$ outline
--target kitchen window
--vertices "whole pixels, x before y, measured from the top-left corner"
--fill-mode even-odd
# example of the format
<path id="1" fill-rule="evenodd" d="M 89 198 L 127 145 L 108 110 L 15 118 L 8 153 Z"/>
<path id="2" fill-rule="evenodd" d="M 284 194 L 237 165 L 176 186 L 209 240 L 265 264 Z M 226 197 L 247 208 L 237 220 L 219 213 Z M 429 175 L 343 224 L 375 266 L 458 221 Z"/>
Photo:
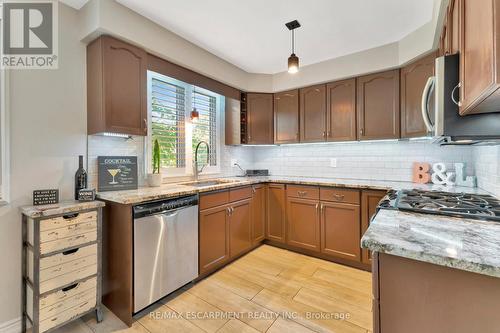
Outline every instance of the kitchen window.
<path id="1" fill-rule="evenodd" d="M 148 131 L 147 148 L 148 172 L 152 171 L 152 151 L 154 140 L 158 139 L 160 146 L 160 156 L 163 176 L 175 176 L 192 175 L 195 148 L 200 141 L 206 141 L 209 145 L 209 164 L 203 170 L 203 174 L 220 172 L 220 129 L 221 109 L 223 111 L 224 97 L 213 92 L 155 72 L 148 71 Z M 201 145 L 198 154 L 198 161 L 200 166 L 205 164 L 207 160 L 207 150 L 205 145 Z M 191 120 L 191 113 L 195 108 L 200 117 L 196 120 Z"/>

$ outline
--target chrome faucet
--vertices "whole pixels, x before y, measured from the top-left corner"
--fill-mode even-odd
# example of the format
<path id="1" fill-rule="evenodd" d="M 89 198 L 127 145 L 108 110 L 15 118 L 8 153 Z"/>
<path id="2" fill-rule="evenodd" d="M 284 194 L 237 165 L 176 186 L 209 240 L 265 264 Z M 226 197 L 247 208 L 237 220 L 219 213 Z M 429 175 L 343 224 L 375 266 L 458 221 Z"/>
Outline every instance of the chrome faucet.
<path id="1" fill-rule="evenodd" d="M 193 168 L 194 180 L 197 181 L 198 181 L 198 175 L 203 171 L 204 167 L 208 165 L 209 163 L 210 150 L 209 145 L 206 141 L 200 141 L 197 145 L 195 149 L 195 155 Z M 202 143 L 206 145 L 207 149 L 207 159 L 206 164 L 201 167 L 201 169 L 198 169 L 198 150 L 200 146 Z"/>

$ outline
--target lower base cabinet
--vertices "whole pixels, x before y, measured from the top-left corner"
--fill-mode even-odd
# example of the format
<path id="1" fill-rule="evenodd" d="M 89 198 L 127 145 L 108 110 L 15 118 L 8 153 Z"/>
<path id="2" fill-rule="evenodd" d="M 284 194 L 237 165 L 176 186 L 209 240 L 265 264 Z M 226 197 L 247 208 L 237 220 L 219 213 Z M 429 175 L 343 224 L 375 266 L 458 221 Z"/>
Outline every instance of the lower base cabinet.
<path id="1" fill-rule="evenodd" d="M 234 203 L 230 206 L 229 217 L 229 239 L 230 257 L 232 258 L 246 251 L 252 246 L 251 229 L 251 198 L 246 200 L 240 201 Z"/>
<path id="2" fill-rule="evenodd" d="M 316 251 L 320 251 L 320 224 L 319 203 L 315 200 L 295 198 L 288 198 L 287 207 L 287 221 L 288 225 L 287 244 L 306 249 Z"/>
<path id="3" fill-rule="evenodd" d="M 224 206 L 212 208 L 200 211 L 199 222 L 199 273 L 201 274 L 215 269 L 216 268 L 221 266 L 228 261 L 230 257 L 229 242 L 229 207 L 225 204 Z"/>
<path id="4" fill-rule="evenodd" d="M 372 217 L 376 212 L 377 207 L 379 202 L 385 195 L 387 191 L 369 190 L 363 190 L 361 196 L 361 236 L 365 233 L 369 226 L 370 221 Z M 365 264 L 371 264 L 372 259 L 371 256 L 371 252 L 363 248 L 361 261 Z"/>
<path id="5" fill-rule="evenodd" d="M 252 245 L 257 244 L 265 239 L 265 232 L 267 216 L 267 185 L 264 184 L 252 185 Z"/>
<path id="6" fill-rule="evenodd" d="M 325 254 L 351 260 L 360 261 L 361 257 L 360 238 L 360 210 L 359 205 L 338 203 L 333 203 L 321 202 L 321 252 Z"/>
<path id="7" fill-rule="evenodd" d="M 272 241 L 281 243 L 285 243 L 286 223 L 286 198 L 285 185 L 281 184 L 269 184 L 267 192 L 268 196 L 266 231 L 266 238 Z"/>

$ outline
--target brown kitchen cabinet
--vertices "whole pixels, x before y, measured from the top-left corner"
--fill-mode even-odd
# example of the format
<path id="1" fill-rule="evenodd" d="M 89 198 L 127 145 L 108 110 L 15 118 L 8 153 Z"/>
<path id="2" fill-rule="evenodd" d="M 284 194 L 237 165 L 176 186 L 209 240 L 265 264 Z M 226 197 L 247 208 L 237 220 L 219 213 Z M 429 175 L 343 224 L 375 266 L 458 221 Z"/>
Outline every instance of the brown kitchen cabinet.
<path id="1" fill-rule="evenodd" d="M 143 136 L 147 135 L 147 55 L 144 50 L 109 36 L 102 36 L 87 45 L 87 134 L 96 134 L 108 132 Z"/>
<path id="2" fill-rule="evenodd" d="M 447 25 L 449 32 L 448 36 L 449 42 L 448 41 L 449 51 L 450 54 L 455 54 L 459 52 L 460 44 L 460 9 L 462 0 L 450 0 L 448 7 Z"/>
<path id="3" fill-rule="evenodd" d="M 300 142 L 320 142 L 326 140 L 326 86 L 323 84 L 300 89 L 300 106 L 299 110 L 300 116 Z"/>
<path id="4" fill-rule="evenodd" d="M 267 186 L 264 184 L 252 185 L 252 244 L 257 244 L 265 239 L 265 234 L 267 211 Z"/>
<path id="5" fill-rule="evenodd" d="M 247 93 L 247 100 L 246 104 L 247 108 L 247 144 L 273 144 L 274 137 L 273 132 L 273 94 L 257 93 Z"/>
<path id="6" fill-rule="evenodd" d="M 229 238 L 230 258 L 234 258 L 247 250 L 252 246 L 251 223 L 251 199 L 247 199 L 231 203 L 229 209 Z"/>
<path id="7" fill-rule="evenodd" d="M 433 53 L 406 66 L 401 69 L 400 93 L 401 111 L 401 137 L 405 138 L 427 136 L 427 129 L 423 121 L 421 110 L 421 105 L 422 95 L 428 78 L 434 76 L 435 53 Z"/>
<path id="8" fill-rule="evenodd" d="M 400 114 L 399 91 L 399 69 L 364 76 L 357 78 L 357 109 L 359 140 L 387 139 L 396 139 L 400 137 Z"/>
<path id="9" fill-rule="evenodd" d="M 225 205 L 200 211 L 199 216 L 199 273 L 202 274 L 213 270 L 225 264 L 230 258 L 230 241 L 229 237 L 230 219 L 230 210 L 228 205 Z"/>
<path id="10" fill-rule="evenodd" d="M 350 260 L 361 261 L 360 236 L 360 210 L 359 205 L 342 203 L 325 202 L 321 202 L 321 252 L 325 254 Z"/>
<path id="11" fill-rule="evenodd" d="M 369 226 L 370 221 L 372 217 L 376 212 L 376 209 L 379 202 L 385 195 L 386 191 L 367 190 L 363 190 L 361 194 L 361 236 L 365 233 Z M 371 253 L 369 250 L 363 249 L 361 259 L 363 263 L 367 264 L 371 264 Z"/>
<path id="12" fill-rule="evenodd" d="M 356 128 L 356 79 L 350 79 L 327 84 L 326 88 L 327 122 L 327 141 L 353 141 L 357 139 Z"/>
<path id="13" fill-rule="evenodd" d="M 289 245 L 319 252 L 320 250 L 320 219 L 319 202 L 316 200 L 287 197 L 287 244 Z"/>
<path id="14" fill-rule="evenodd" d="M 274 144 L 291 143 L 295 143 L 299 142 L 299 93 L 298 89 L 276 93 L 274 95 Z"/>
<path id="15" fill-rule="evenodd" d="M 274 242 L 285 243 L 286 225 L 286 198 L 285 185 L 281 184 L 269 184 L 267 192 L 268 194 L 267 217 L 266 226 L 266 238 Z"/>
<path id="16" fill-rule="evenodd" d="M 455 4 L 458 8 L 460 34 L 459 35 L 459 60 L 460 64 L 459 73 L 460 80 L 459 99 L 459 111 L 461 115 L 467 115 L 481 113 L 500 112 L 500 45 L 498 41 L 500 37 L 500 0 L 460 0 Z"/>

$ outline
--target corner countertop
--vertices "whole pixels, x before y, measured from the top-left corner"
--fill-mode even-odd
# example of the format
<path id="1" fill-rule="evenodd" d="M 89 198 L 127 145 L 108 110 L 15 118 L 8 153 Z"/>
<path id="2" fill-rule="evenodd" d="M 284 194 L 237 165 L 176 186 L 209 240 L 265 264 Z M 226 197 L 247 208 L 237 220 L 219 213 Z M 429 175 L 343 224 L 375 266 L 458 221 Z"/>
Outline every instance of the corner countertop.
<path id="1" fill-rule="evenodd" d="M 64 201 L 57 204 L 44 205 L 36 206 L 23 206 L 19 208 L 21 213 L 26 216 L 32 218 L 49 217 L 51 216 L 64 214 L 103 207 L 105 206 L 104 202 L 95 200 L 97 201 Z"/>
<path id="2" fill-rule="evenodd" d="M 277 183 L 294 184 L 351 188 L 379 190 L 402 189 L 412 189 L 439 190 L 451 192 L 486 193 L 478 188 L 436 186 L 431 184 L 417 184 L 410 182 L 400 182 L 375 180 L 328 178 L 296 177 L 281 176 L 269 176 L 265 177 L 234 177 L 216 178 L 224 182 L 220 184 L 200 187 L 196 187 L 181 183 L 164 184 L 159 187 L 142 187 L 136 190 L 97 192 L 97 198 L 106 201 L 122 204 L 137 204 L 149 201 L 158 200 L 212 191 L 222 190 L 235 187 L 261 183 Z M 211 180 L 209 179 L 204 179 L 200 181 Z"/>
<path id="3" fill-rule="evenodd" d="M 492 221 L 483 221 L 463 218 L 406 212 L 395 210 L 381 209 L 370 224 L 361 241 L 361 246 L 374 251 L 458 269 L 500 278 L 500 223 Z"/>

